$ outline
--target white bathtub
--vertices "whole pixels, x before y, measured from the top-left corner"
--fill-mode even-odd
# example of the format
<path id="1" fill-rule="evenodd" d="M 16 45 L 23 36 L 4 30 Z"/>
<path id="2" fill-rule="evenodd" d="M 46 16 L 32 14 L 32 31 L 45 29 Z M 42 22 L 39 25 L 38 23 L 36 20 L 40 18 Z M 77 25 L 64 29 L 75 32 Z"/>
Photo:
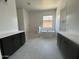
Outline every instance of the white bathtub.
<path id="1" fill-rule="evenodd" d="M 41 37 L 48 38 L 56 38 L 56 32 L 43 32 L 39 33 Z"/>

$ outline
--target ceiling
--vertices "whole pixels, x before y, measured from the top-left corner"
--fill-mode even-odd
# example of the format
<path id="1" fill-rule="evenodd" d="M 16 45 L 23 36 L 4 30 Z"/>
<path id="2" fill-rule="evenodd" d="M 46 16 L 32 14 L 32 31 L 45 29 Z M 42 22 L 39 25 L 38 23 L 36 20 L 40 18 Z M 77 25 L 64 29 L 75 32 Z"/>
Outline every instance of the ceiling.
<path id="1" fill-rule="evenodd" d="M 30 10 L 42 10 L 55 9 L 56 8 L 59 1 L 60 0 L 16 0 L 16 4 L 17 8 L 26 8 Z"/>

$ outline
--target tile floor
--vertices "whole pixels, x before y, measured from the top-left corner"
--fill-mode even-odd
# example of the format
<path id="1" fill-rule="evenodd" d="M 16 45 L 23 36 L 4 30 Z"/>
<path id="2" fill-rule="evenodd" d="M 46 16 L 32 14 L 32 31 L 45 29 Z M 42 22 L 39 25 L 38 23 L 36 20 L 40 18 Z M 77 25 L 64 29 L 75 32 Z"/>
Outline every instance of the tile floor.
<path id="1" fill-rule="evenodd" d="M 27 40 L 27 42 L 22 46 L 24 47 L 22 47 L 15 53 L 11 56 L 10 55 L 9 59 L 63 59 L 63 58 L 59 50 L 58 51 L 57 42 L 56 38 L 50 38 L 52 39 L 48 38 L 44 38 L 40 37 L 38 38 Z"/>

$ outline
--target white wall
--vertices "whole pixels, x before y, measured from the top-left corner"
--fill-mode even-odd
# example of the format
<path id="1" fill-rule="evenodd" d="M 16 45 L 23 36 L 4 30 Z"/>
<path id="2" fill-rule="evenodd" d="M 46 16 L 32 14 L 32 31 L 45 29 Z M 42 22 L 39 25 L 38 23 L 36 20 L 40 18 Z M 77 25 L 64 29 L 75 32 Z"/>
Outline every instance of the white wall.
<path id="1" fill-rule="evenodd" d="M 35 25 L 36 32 L 37 31 L 38 31 L 39 26 L 43 25 L 42 24 L 43 16 L 49 16 L 49 15 L 53 16 L 54 22 L 55 24 L 56 18 L 56 9 L 51 9 L 53 10 L 49 10 L 37 11 L 31 11 L 29 14 L 30 21 L 29 19 L 30 27 L 30 29 L 29 27 L 30 33 Z M 55 28 L 55 27 L 54 26 L 54 28 Z"/>
<path id="2" fill-rule="evenodd" d="M 60 8 L 62 9 L 60 10 L 60 14 L 63 14 L 61 15 L 62 18 L 60 20 L 62 20 L 62 22 L 60 21 L 60 23 L 63 23 L 60 25 L 61 28 L 66 28 L 66 30 L 67 32 L 79 32 L 79 8 L 78 5 L 79 5 L 79 0 L 62 0 L 63 2 L 61 2 L 62 4 Z M 64 3 L 64 6 L 63 6 L 63 3 Z M 64 26 L 63 24 L 65 24 Z M 62 8 L 61 7 L 62 7 Z M 63 15 L 63 16 L 62 16 Z M 63 25 L 63 26 L 62 26 Z"/>
<path id="3" fill-rule="evenodd" d="M 7 3 L 6 3 L 2 1 L 0 1 L 0 35 L 1 33 L 5 33 L 9 32 L 18 31 L 18 27 L 17 24 L 18 26 L 17 22 L 17 18 L 16 9 L 15 0 L 8 0 Z"/>
<path id="4" fill-rule="evenodd" d="M 23 10 L 22 8 L 17 8 L 17 11 L 18 23 L 19 30 L 23 30 L 24 32 L 24 21 Z"/>
<path id="5" fill-rule="evenodd" d="M 57 8 L 56 13 L 56 32 L 59 32 L 60 30 L 60 8 Z"/>
<path id="6" fill-rule="evenodd" d="M 25 10 L 27 9 L 21 8 L 17 8 L 17 12 L 18 20 L 19 30 L 21 30 L 25 31 L 26 35 L 26 39 L 28 34 L 29 28 L 29 11 Z"/>
<path id="7" fill-rule="evenodd" d="M 79 9 L 78 4 L 79 6 L 79 0 L 67 0 L 67 31 L 71 32 L 69 31 L 75 32 L 79 32 Z"/>
<path id="8" fill-rule="evenodd" d="M 29 11 L 28 11 L 25 9 L 23 9 L 23 13 L 24 19 L 24 24 L 26 35 L 28 34 L 29 28 Z"/>
<path id="9" fill-rule="evenodd" d="M 66 15 L 67 15 L 66 12 L 67 14 L 66 9 L 67 9 L 66 6 L 66 1 L 64 0 L 60 0 L 58 4 L 56 15 L 56 28 L 57 32 L 62 31 L 66 31 L 66 20 L 67 22 Z"/>

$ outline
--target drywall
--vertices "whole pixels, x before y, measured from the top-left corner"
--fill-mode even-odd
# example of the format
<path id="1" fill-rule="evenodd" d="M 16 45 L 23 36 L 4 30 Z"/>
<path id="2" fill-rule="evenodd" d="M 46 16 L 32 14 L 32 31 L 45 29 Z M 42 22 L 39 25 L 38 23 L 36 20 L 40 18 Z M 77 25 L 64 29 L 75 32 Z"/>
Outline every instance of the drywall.
<path id="1" fill-rule="evenodd" d="M 24 30 L 24 21 L 23 10 L 22 8 L 18 8 L 17 11 L 18 23 L 19 30 Z"/>
<path id="2" fill-rule="evenodd" d="M 9 0 L 6 2 L 0 1 L 0 35 L 2 33 L 6 33 L 11 32 L 18 31 L 18 27 L 17 24 L 18 26 L 17 22 L 17 18 L 16 9 L 15 0 Z"/>
<path id="3" fill-rule="evenodd" d="M 71 32 L 69 31 L 75 32 L 79 32 L 79 9 L 78 4 L 79 6 L 79 0 L 67 0 L 67 31 Z"/>
<path id="4" fill-rule="evenodd" d="M 55 29 L 56 27 L 56 32 L 59 32 L 60 30 L 60 8 L 58 7 L 56 11 L 56 22 Z"/>
<path id="5" fill-rule="evenodd" d="M 66 30 L 68 32 L 79 32 L 79 6 L 78 8 L 79 2 L 78 4 L 79 0 L 62 0 L 63 2 L 61 2 L 62 6 L 62 8 L 60 10 L 60 28 Z M 64 7 L 63 8 L 63 4 L 64 2 Z M 63 31 L 62 29 L 61 31 Z"/>
<path id="6" fill-rule="evenodd" d="M 17 10 L 18 22 L 19 26 L 18 24 L 19 28 L 19 30 L 28 31 L 29 25 L 29 13 L 26 9 L 22 8 L 17 8 Z"/>
<path id="7" fill-rule="evenodd" d="M 28 11 L 25 9 L 23 9 L 23 13 L 24 21 L 24 25 L 26 34 L 28 34 L 29 28 L 29 11 Z"/>
<path id="8" fill-rule="evenodd" d="M 66 14 L 67 16 L 66 12 L 67 14 L 66 2 L 65 0 L 60 0 L 58 4 L 56 16 L 56 30 L 57 32 L 62 31 L 66 31 Z"/>
<path id="9" fill-rule="evenodd" d="M 17 12 L 18 20 L 18 24 L 19 30 L 21 30 L 25 31 L 26 35 L 27 36 L 28 35 L 29 27 L 29 13 L 26 9 L 22 8 L 17 8 Z M 27 38 L 27 37 L 26 37 L 26 38 Z"/>
<path id="10" fill-rule="evenodd" d="M 49 15 L 53 16 L 54 24 L 56 21 L 56 9 L 51 9 L 53 10 L 48 10 L 36 11 L 30 11 L 29 16 L 30 21 L 29 19 L 30 27 L 29 29 L 31 33 L 33 30 L 38 32 L 39 28 L 39 26 L 43 25 L 42 24 L 43 18 L 43 16 L 49 16 Z M 54 26 L 54 31 L 55 29 L 55 24 Z"/>

